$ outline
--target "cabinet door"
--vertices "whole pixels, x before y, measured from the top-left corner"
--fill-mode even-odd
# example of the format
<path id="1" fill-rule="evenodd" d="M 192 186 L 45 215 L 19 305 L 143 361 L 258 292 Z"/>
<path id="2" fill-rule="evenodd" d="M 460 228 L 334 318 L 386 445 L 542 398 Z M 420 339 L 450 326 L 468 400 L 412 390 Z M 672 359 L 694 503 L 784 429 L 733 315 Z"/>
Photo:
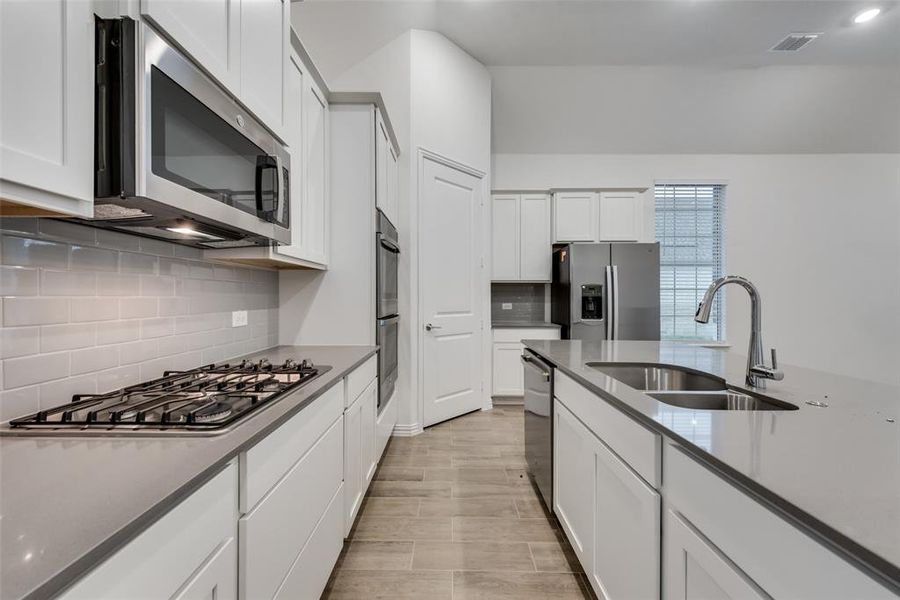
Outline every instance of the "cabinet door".
<path id="1" fill-rule="evenodd" d="M 91 217 L 93 208 L 93 163 L 94 59 L 94 19 L 92 3 L 64 0 L 0 1 L 0 161 L 0 214 L 16 214 L 18 207 L 6 205 L 7 200 L 43 211 Z"/>
<path id="2" fill-rule="evenodd" d="M 550 207 L 549 196 L 541 194 L 526 194 L 521 196 L 519 212 L 520 250 L 520 258 L 519 279 L 529 281 L 551 281 L 551 261 L 552 255 Z"/>
<path id="3" fill-rule="evenodd" d="M 163 30 L 197 62 L 206 71 L 236 95 L 241 95 L 241 74 L 240 70 L 241 56 L 241 0 L 141 0 L 141 12 Z"/>
<path id="4" fill-rule="evenodd" d="M 291 169 L 294 185 L 290 185 L 290 214 L 291 244 L 275 246 L 275 252 L 300 259 L 305 258 L 304 249 L 305 234 L 304 229 L 303 200 L 305 177 L 305 171 L 303 127 L 303 109 L 305 69 L 298 55 L 292 51 L 285 81 L 285 134 L 291 157 Z"/>
<path id="5" fill-rule="evenodd" d="M 396 225 L 396 218 L 392 213 L 388 198 L 388 186 L 387 182 L 388 166 L 388 152 L 391 145 L 389 137 L 381 116 L 380 111 L 376 111 L 375 128 L 375 163 L 376 207 L 382 210 L 391 222 Z"/>
<path id="6" fill-rule="evenodd" d="M 575 553 L 587 573 L 592 567 L 592 558 L 594 543 L 594 481 L 595 473 L 594 462 L 596 438 L 563 404 L 554 400 L 554 428 L 553 435 L 554 445 L 553 460 L 554 494 L 554 511 Z"/>
<path id="7" fill-rule="evenodd" d="M 329 221 L 328 212 L 329 201 L 328 178 L 328 105 L 324 95 L 310 77 L 305 77 L 303 103 L 304 119 L 303 125 L 305 174 L 305 193 L 303 199 L 303 208 L 300 225 L 304 228 L 306 238 L 303 245 L 306 260 L 327 264 L 328 234 Z"/>
<path id="8" fill-rule="evenodd" d="M 493 344 L 493 375 L 492 394 L 499 396 L 524 396 L 524 373 L 520 358 L 524 349 L 523 345 L 519 343 L 509 343 L 503 342 Z"/>
<path id="9" fill-rule="evenodd" d="M 373 477 L 378 463 L 376 444 L 376 421 L 378 386 L 378 380 L 374 379 L 359 399 L 361 406 L 361 430 L 362 434 L 361 453 L 361 462 L 363 473 L 363 497 Z"/>
<path id="10" fill-rule="evenodd" d="M 184 587 L 172 597 L 172 600 L 237 600 L 237 545 L 233 538 L 226 541 L 207 561 Z"/>
<path id="11" fill-rule="evenodd" d="M 284 111 L 284 83 L 290 46 L 289 37 L 290 3 L 283 0 L 255 0 L 240 2 L 241 51 L 240 55 L 241 99 L 267 127 L 283 137 Z"/>
<path id="12" fill-rule="evenodd" d="M 387 191 L 386 189 L 388 210 L 389 218 L 396 228 L 399 224 L 399 157 L 398 153 L 391 144 L 388 144 L 387 176 L 386 179 Z"/>
<path id="13" fill-rule="evenodd" d="M 641 237 L 641 195 L 635 192 L 604 192 L 600 194 L 599 237 L 600 241 L 638 241 Z"/>
<path id="14" fill-rule="evenodd" d="M 350 530 L 360 507 L 364 494 L 364 485 L 365 467 L 362 462 L 363 458 L 364 421 L 363 408 L 363 399 L 359 397 L 344 413 L 344 493 L 345 535 L 349 535 Z"/>
<path id="15" fill-rule="evenodd" d="M 519 197 L 515 195 L 494 195 L 492 199 L 492 281 L 514 281 L 519 279 L 519 260 L 520 256 L 519 247 Z"/>
<path id="16" fill-rule="evenodd" d="M 554 194 L 554 241 L 561 242 L 596 241 L 598 233 L 597 229 L 598 211 L 597 194 L 592 192 L 561 192 Z"/>
<path id="17" fill-rule="evenodd" d="M 602 442 L 597 439 L 594 448 L 594 547 L 591 567 L 588 571 L 588 578 L 598 596 L 610 600 L 626 600 L 637 598 L 648 600 L 659 598 L 660 547 L 660 495 L 637 475 Z"/>
<path id="18" fill-rule="evenodd" d="M 753 582 L 726 557 L 688 523 L 670 509 L 666 511 L 664 535 L 664 577 L 663 592 L 665 600 L 763 600 L 771 598 Z"/>

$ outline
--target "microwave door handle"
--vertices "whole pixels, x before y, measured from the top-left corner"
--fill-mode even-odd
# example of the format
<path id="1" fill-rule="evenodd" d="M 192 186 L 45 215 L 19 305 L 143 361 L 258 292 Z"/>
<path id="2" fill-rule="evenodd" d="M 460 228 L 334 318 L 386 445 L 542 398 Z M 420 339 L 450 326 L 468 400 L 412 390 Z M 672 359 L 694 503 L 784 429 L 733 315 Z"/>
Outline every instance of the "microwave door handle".
<path id="1" fill-rule="evenodd" d="M 270 215 L 274 214 L 275 210 L 266 210 L 263 198 L 262 184 L 264 171 L 268 169 L 278 169 L 278 158 L 266 155 L 257 156 L 257 162 L 255 174 L 255 192 L 256 208 L 258 216 L 270 221 Z M 280 169 L 276 174 L 276 185 L 280 191 L 281 186 L 278 182 L 277 174 L 280 174 Z"/>
<path id="2" fill-rule="evenodd" d="M 278 222 L 278 216 L 280 213 L 281 207 L 285 206 L 286 198 L 285 199 L 286 189 L 284 178 L 283 161 L 281 157 L 277 155 L 275 156 L 276 166 L 276 175 L 275 179 L 277 187 L 277 193 L 272 213 L 273 215 L 273 221 Z"/>

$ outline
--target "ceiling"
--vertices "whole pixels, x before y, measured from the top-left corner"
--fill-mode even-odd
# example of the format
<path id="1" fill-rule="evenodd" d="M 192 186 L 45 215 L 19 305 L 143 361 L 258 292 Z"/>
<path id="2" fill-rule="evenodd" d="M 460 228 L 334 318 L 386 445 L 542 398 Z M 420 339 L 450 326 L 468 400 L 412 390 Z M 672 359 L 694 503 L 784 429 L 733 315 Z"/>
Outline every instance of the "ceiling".
<path id="1" fill-rule="evenodd" d="M 411 27 L 441 32 L 486 66 L 572 66 L 595 65 L 692 66 L 744 68 L 774 65 L 841 65 L 900 66 L 900 0 L 417 0 L 308 0 L 294 5 L 295 28 L 315 48 L 322 48 L 323 71 L 342 70 Z M 767 51 L 791 32 L 823 32 L 823 36 L 798 53 L 774 53 Z M 883 15 L 865 25 L 852 25 L 852 17 L 864 8 L 880 6 Z"/>

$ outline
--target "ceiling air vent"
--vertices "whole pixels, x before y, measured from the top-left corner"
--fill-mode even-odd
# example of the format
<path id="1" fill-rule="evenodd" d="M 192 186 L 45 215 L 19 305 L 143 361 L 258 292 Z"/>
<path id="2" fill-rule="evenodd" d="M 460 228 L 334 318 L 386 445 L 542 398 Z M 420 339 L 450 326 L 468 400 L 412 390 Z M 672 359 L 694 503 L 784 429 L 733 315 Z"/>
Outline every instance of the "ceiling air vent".
<path id="1" fill-rule="evenodd" d="M 785 38 L 769 50 L 771 51 L 780 52 L 796 52 L 803 48 L 823 34 L 820 33 L 792 33 Z"/>

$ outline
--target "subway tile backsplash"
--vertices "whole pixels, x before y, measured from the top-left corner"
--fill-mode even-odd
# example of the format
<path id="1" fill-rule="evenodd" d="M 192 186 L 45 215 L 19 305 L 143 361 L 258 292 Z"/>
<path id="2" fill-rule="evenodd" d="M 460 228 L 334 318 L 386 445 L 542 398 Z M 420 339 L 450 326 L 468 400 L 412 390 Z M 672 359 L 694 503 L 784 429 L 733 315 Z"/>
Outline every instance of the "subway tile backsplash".
<path id="1" fill-rule="evenodd" d="M 545 284 L 519 283 L 491 283 L 491 315 L 493 324 L 512 321 L 517 322 L 545 322 Z M 509 307 L 504 309 L 504 304 Z"/>
<path id="2" fill-rule="evenodd" d="M 201 250 L 50 219 L 4 219 L 0 222 L 0 422 L 69 401 L 73 394 L 105 392 L 159 376 L 166 370 L 192 368 L 277 345 L 278 279 L 275 271 L 216 264 L 203 260 Z M 248 326 L 231 328 L 232 310 L 249 310 Z"/>

